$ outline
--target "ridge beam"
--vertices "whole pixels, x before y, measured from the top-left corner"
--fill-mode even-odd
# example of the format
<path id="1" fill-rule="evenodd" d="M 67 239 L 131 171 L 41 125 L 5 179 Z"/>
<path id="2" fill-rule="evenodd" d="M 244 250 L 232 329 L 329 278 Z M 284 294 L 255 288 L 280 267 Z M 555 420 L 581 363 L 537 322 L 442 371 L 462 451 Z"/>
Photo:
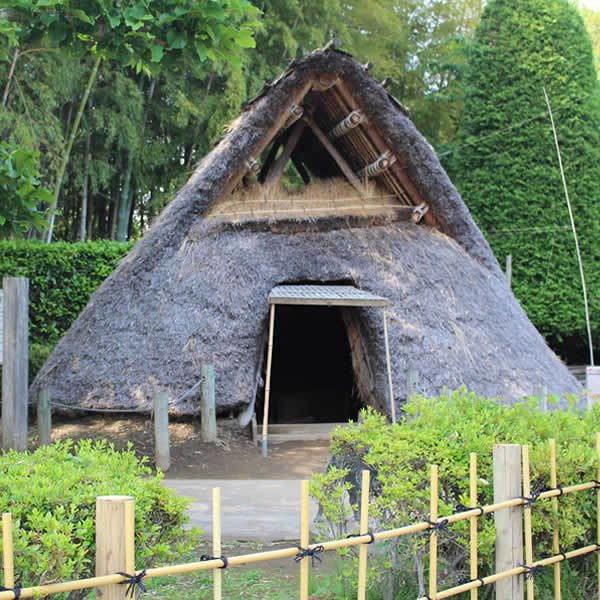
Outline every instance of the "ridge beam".
<path id="1" fill-rule="evenodd" d="M 364 189 L 360 180 L 343 157 L 320 128 L 313 120 L 310 116 L 304 115 L 302 119 L 310 128 L 329 153 L 340 168 L 350 183 L 359 193 L 362 197 L 364 194 Z"/>

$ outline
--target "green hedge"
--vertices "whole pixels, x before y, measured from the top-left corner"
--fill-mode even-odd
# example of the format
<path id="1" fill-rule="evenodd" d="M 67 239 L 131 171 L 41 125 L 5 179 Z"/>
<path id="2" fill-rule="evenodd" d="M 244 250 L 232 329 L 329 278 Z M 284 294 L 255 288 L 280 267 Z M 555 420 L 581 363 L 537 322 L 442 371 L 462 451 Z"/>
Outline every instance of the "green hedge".
<path id="1" fill-rule="evenodd" d="M 61 243 L 43 244 L 36 242 L 13 242 L 1 241 L 0 246 L 0 275 L 26 277 L 30 279 L 30 326 L 29 337 L 30 343 L 48 346 L 54 346 L 66 331 L 87 303 L 91 294 L 113 270 L 121 257 L 131 248 L 132 244 L 103 241 L 88 243 Z"/>

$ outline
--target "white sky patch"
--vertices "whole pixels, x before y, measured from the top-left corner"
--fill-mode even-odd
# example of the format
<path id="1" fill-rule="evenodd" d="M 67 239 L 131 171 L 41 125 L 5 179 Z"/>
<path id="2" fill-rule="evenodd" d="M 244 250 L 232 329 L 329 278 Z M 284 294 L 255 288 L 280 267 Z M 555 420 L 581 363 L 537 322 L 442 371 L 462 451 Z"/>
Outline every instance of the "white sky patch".
<path id="1" fill-rule="evenodd" d="M 580 5 L 582 5 L 595 11 L 600 11 L 600 0 L 580 0 Z"/>

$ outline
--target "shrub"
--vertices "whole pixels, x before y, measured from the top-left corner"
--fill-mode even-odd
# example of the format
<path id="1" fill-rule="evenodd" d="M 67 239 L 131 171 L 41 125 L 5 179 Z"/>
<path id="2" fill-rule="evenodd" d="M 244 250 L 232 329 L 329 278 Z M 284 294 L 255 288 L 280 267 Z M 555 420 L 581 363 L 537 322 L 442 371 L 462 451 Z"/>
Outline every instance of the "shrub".
<path id="1" fill-rule="evenodd" d="M 350 451 L 362 453 L 365 464 L 377 475 L 377 493 L 372 496 L 370 507 L 371 527 L 376 530 L 389 529 L 423 521 L 429 517 L 429 464 L 439 464 L 440 516 L 448 515 L 461 510 L 460 505 L 469 506 L 469 452 L 476 452 L 478 457 L 479 505 L 493 504 L 492 473 L 492 446 L 498 443 L 517 443 L 530 445 L 532 490 L 539 490 L 550 485 L 549 438 L 556 438 L 558 481 L 564 486 L 595 479 L 598 459 L 594 444 L 594 433 L 600 430 L 600 406 L 579 415 L 575 409 L 542 413 L 535 397 L 511 407 L 460 390 L 435 398 L 415 397 L 406 404 L 403 418 L 395 425 L 388 424 L 383 416 L 369 409 L 362 413 L 362 421 L 336 430 L 332 436 L 331 447 L 334 455 Z M 559 515 L 553 514 L 549 500 L 539 500 L 533 510 L 534 553 L 538 558 L 545 552 L 551 553 L 552 527 L 556 521 L 559 526 L 561 549 L 573 549 L 595 542 L 595 492 L 579 492 L 559 499 Z M 378 544 L 371 564 L 373 572 L 370 580 L 376 589 L 386 589 L 386 597 L 399 598 L 401 588 L 413 596 L 423 595 L 424 589 L 418 590 L 417 581 L 426 579 L 429 534 L 423 533 Z M 350 510 L 342 504 L 345 470 L 333 470 L 313 477 L 310 493 L 323 505 L 328 535 L 346 534 Z M 450 526 L 449 533 L 440 535 L 440 586 L 449 587 L 468 577 L 468 522 L 464 521 Z M 574 571 L 571 581 L 581 581 L 567 596 L 572 599 L 592 597 L 594 560 L 584 557 L 565 566 L 565 577 Z M 479 559 L 481 576 L 493 573 L 495 532 L 492 518 L 479 518 Z M 346 581 L 356 581 L 347 562 L 342 577 Z M 492 591 L 490 586 L 481 590 L 480 598 L 488 598 Z M 536 578 L 536 585 L 545 585 L 546 578 Z"/>
<path id="2" fill-rule="evenodd" d="M 14 528 L 15 581 L 24 586 L 40 585 L 51 582 L 86 578 L 94 575 L 95 555 L 95 498 L 101 495 L 129 495 L 135 497 L 136 568 L 140 569 L 150 564 L 174 559 L 191 547 L 192 535 L 184 533 L 183 526 L 187 519 L 183 514 L 188 501 L 160 485 L 161 475 L 151 477 L 149 468 L 136 458 L 132 450 L 119 452 L 104 441 L 92 443 L 88 440 L 74 445 L 69 441 L 41 448 L 32 453 L 7 452 L 0 457 L 0 512 L 12 512 Z M 81 591 L 57 596 L 72 599 L 84 597 L 88 592 Z"/>

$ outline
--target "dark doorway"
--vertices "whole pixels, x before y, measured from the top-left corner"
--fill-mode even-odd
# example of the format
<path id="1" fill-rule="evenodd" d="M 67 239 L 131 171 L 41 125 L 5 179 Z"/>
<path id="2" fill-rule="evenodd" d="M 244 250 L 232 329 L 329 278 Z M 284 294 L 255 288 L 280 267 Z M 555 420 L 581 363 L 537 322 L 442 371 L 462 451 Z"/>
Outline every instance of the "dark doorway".
<path id="1" fill-rule="evenodd" d="M 273 350 L 269 418 L 270 423 L 319 423 L 344 422 L 350 419 L 356 419 L 360 405 L 360 400 L 355 383 L 349 343 L 345 325 L 339 307 L 277 305 L 275 316 L 275 330 Z M 265 399 L 261 393 L 257 402 L 257 419 L 262 422 Z"/>

